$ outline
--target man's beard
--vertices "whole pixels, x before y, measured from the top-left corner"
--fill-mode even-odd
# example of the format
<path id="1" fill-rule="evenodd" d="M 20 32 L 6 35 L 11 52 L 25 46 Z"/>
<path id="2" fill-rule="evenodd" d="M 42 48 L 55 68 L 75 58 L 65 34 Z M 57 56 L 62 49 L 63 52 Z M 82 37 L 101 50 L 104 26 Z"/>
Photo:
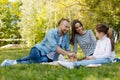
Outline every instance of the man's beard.
<path id="1" fill-rule="evenodd" d="M 68 31 L 62 31 L 62 33 L 64 36 L 67 32 Z"/>

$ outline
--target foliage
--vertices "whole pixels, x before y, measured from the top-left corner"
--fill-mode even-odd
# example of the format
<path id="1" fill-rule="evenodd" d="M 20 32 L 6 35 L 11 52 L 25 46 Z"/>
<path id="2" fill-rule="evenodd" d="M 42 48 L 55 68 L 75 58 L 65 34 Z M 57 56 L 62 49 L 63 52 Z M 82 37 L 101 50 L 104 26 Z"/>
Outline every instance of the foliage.
<path id="1" fill-rule="evenodd" d="M 23 5 L 20 7 L 20 8 L 22 12 L 21 22 L 19 24 L 20 28 L 20 32 L 22 36 L 23 39 L 26 39 L 28 46 L 30 46 L 38 42 L 43 39 L 44 33 L 45 35 L 45 30 L 46 26 L 45 23 L 47 22 L 46 19 L 46 10 L 43 9 L 45 9 L 45 5 L 44 7 L 45 3 L 44 0 L 43 1 L 39 0 L 30 0 L 32 1 L 28 0 L 22 0 Z"/>
<path id="2" fill-rule="evenodd" d="M 76 19 L 80 19 L 83 23 L 86 29 L 94 29 L 95 25 L 99 23 L 104 23 L 110 26 L 110 27 L 114 27 L 114 29 L 118 31 L 120 30 L 118 26 L 120 25 L 119 12 L 120 7 L 119 3 L 120 4 L 119 0 L 115 1 L 111 0 L 105 1 L 107 0 L 80 0 L 82 1 L 76 0 L 40 0 L 33 0 L 29 1 L 27 0 L 25 1 L 23 0 L 22 12 L 23 14 L 21 21 L 21 29 L 22 37 L 26 39 L 31 46 L 32 43 L 32 45 L 43 39 L 43 37 L 48 30 L 54 27 L 57 27 L 57 22 L 61 17 L 67 18 L 71 20 Z M 27 29 L 27 33 L 26 35 L 26 31 Z M 26 4 L 30 3 L 29 4 L 29 5 Z M 39 30 L 43 29 L 42 30 L 42 31 Z M 110 5 L 105 5 L 108 4 Z"/>
<path id="3" fill-rule="evenodd" d="M 94 23 L 94 25 L 95 25 L 99 23 L 104 23 L 108 25 L 109 27 L 113 27 L 117 32 L 120 31 L 120 27 L 119 29 L 120 23 L 120 16 L 119 18 L 120 12 L 120 0 L 83 0 L 86 2 L 84 2 L 88 10 L 87 11 L 87 15 L 83 15 L 86 19 L 88 16 L 89 20 L 88 20 L 90 23 L 92 27 Z"/>
<path id="4" fill-rule="evenodd" d="M 25 39 L 29 47 L 41 41 L 44 37 L 47 31 L 52 28 L 58 27 L 57 24 L 57 23 L 62 17 L 67 18 L 71 21 L 74 19 L 80 19 L 83 24 L 86 30 L 87 29 L 91 29 L 93 30 L 98 23 L 104 23 L 108 25 L 109 27 L 113 27 L 118 33 L 120 30 L 120 7 L 120 0 L 17 0 L 14 2 L 10 2 L 7 0 L 1 0 L 0 3 L 0 5 L 3 7 L 0 7 L 0 14 L 3 14 L 1 15 L 0 16 L 0 38 L 19 38 L 20 34 L 24 40 Z M 10 6 L 6 6 L 6 4 L 8 5 Z M 18 29 L 20 28 L 20 30 Z M 22 2 L 19 2 L 20 1 Z M 12 24 L 13 23 L 15 24 Z M 19 30 L 19 33 L 18 31 Z"/>
<path id="5" fill-rule="evenodd" d="M 0 36 L 1 34 L 0 39 L 5 38 L 19 38 L 20 36 L 19 31 L 18 33 L 19 27 L 17 26 L 17 22 L 19 21 L 20 12 L 19 9 L 20 3 L 18 2 L 10 2 L 7 0 L 1 0 L 0 3 Z"/>
<path id="6" fill-rule="evenodd" d="M 17 31 L 20 29 L 17 25 L 17 23 L 18 23 L 20 19 L 19 20 L 20 12 L 19 7 L 21 4 L 21 3 L 17 1 L 15 2 L 10 2 L 7 0 L 0 0 L 0 39 L 5 39 L 14 38 L 12 39 L 20 38 L 20 33 Z M 8 43 L 9 42 L 0 42 L 0 46 L 1 45 Z"/>

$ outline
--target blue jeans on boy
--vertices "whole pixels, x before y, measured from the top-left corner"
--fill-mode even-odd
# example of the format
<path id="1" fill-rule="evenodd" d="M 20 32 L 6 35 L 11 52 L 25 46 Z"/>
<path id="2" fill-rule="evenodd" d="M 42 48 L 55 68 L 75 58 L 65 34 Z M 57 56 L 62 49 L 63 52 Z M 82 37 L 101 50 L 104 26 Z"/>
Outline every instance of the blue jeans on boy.
<path id="1" fill-rule="evenodd" d="M 31 50 L 29 55 L 24 57 L 17 60 L 16 60 L 18 64 L 25 64 L 36 63 L 47 62 L 51 62 L 51 61 L 46 55 L 42 56 L 40 51 L 35 47 L 34 46 Z"/>
<path id="2" fill-rule="evenodd" d="M 85 60 L 74 62 L 73 63 L 75 67 L 84 66 L 86 66 L 90 64 L 103 64 L 110 63 L 112 61 L 108 58 L 102 58 L 100 59 L 89 60 Z"/>

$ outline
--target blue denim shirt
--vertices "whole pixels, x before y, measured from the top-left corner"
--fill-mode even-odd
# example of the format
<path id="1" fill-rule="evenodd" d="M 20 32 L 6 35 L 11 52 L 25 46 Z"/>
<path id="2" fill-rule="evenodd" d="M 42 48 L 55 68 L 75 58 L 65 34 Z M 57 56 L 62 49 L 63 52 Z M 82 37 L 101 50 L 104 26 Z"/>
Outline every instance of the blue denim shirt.
<path id="1" fill-rule="evenodd" d="M 56 52 L 57 55 L 56 58 L 57 58 L 59 54 L 57 53 L 56 50 L 59 45 L 60 33 L 58 29 L 59 28 L 54 28 L 56 29 L 52 29 L 48 31 L 45 37 L 41 43 L 35 45 L 34 47 L 35 47 L 39 50 L 41 51 L 41 55 L 46 55 L 48 53 L 52 52 Z M 69 49 L 70 51 L 70 45 L 69 42 L 70 42 L 69 38 L 70 40 L 69 35 L 68 33 L 64 35 L 63 36 L 61 46 L 61 48 L 68 51 Z"/>

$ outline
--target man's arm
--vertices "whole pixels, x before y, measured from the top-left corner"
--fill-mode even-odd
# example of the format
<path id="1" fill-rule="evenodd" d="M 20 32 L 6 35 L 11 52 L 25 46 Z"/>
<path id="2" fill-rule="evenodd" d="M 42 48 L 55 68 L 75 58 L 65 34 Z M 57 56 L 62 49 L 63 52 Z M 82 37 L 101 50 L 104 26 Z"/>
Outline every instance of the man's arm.
<path id="1" fill-rule="evenodd" d="M 67 55 L 68 57 L 72 57 L 76 58 L 77 57 L 75 53 L 74 55 L 74 53 L 69 51 L 65 51 L 65 50 L 58 46 L 56 51 L 58 52 L 56 53 Z"/>

